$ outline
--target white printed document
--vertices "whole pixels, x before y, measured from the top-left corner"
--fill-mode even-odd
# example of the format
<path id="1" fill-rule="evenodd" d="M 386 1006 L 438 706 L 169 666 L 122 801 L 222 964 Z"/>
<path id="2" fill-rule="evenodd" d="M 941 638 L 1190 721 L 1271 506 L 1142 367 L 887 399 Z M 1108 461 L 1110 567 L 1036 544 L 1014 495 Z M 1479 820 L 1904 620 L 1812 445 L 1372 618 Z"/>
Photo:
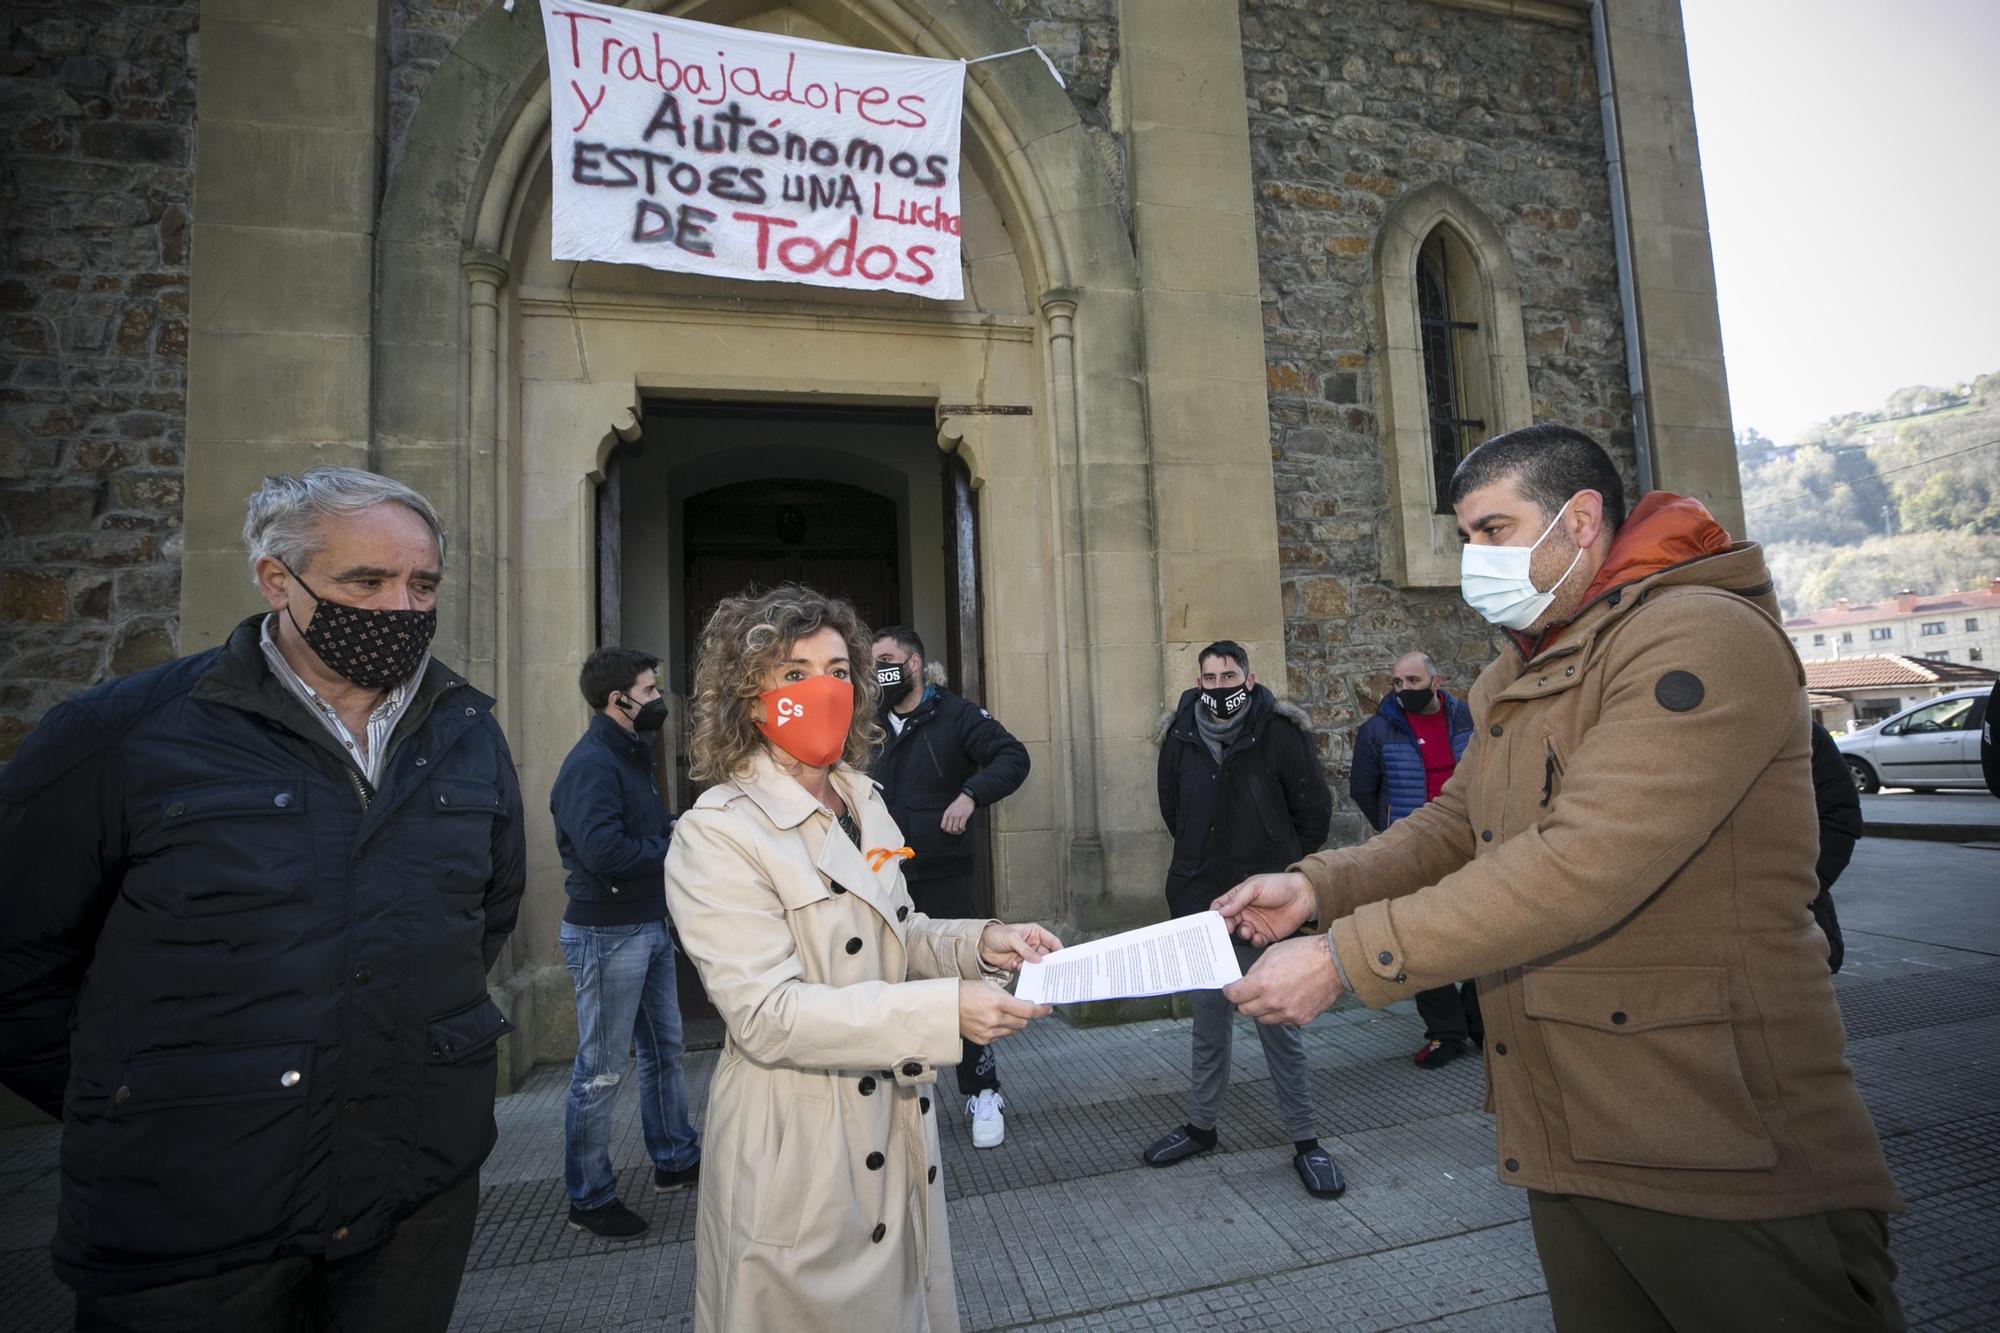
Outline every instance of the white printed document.
<path id="1" fill-rule="evenodd" d="M 1014 994 L 1032 1003 L 1060 1004 L 1150 996 L 1226 986 L 1242 977 L 1223 917 L 1210 911 L 1063 948 L 1043 961 L 1022 964 Z"/>

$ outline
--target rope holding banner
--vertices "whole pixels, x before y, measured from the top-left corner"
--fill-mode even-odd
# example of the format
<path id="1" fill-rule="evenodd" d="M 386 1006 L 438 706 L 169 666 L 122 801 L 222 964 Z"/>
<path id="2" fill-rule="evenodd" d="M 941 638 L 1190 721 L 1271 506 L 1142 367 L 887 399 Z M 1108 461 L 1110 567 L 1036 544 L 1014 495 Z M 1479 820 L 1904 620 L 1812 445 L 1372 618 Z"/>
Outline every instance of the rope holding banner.
<path id="1" fill-rule="evenodd" d="M 1003 52 L 962 60 L 964 64 L 980 63 L 1025 53 L 1033 51 L 1040 59 L 1060 88 L 1066 88 L 1066 82 L 1048 53 L 1040 45 L 1032 45 Z"/>

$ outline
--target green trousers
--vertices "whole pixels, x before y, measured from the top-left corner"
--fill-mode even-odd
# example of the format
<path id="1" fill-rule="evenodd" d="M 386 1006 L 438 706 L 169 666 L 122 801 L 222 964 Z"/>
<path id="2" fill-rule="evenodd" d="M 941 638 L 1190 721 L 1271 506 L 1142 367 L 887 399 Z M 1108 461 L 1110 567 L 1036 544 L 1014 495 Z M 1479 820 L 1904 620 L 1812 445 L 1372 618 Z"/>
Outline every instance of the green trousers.
<path id="1" fill-rule="evenodd" d="M 1531 1222 L 1559 1333 L 1837 1333 L 1900 1333 L 1907 1328 L 1893 1289 L 1896 1267 L 1888 1252 L 1887 1218 L 1879 1212 L 1851 1209 L 1767 1221 L 1735 1222 L 1684 1217 L 1586 1197 L 1529 1192 Z"/>

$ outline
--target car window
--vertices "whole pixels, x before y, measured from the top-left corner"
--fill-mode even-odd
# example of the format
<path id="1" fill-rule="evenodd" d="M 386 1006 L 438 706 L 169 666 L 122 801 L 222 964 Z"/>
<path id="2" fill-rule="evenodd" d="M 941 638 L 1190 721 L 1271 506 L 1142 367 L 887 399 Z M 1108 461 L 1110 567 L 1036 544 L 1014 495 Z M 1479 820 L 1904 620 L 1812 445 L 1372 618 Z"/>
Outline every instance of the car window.
<path id="1" fill-rule="evenodd" d="M 1903 724 L 1905 734 L 1930 733 L 1968 729 L 1974 726 L 1976 696 L 1943 701 L 1923 708 L 1908 715 Z"/>

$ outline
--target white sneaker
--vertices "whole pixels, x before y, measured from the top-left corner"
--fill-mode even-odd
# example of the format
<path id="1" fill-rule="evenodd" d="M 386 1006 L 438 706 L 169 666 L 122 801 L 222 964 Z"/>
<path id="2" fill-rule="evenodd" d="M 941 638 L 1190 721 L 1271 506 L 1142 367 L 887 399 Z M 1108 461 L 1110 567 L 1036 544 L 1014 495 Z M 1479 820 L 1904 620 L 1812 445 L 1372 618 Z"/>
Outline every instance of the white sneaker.
<path id="1" fill-rule="evenodd" d="M 973 1145 L 979 1149 L 991 1149 L 1002 1145 L 1005 1136 L 1004 1097 L 991 1090 L 986 1090 L 967 1100 L 966 1109 L 970 1119 Z"/>

